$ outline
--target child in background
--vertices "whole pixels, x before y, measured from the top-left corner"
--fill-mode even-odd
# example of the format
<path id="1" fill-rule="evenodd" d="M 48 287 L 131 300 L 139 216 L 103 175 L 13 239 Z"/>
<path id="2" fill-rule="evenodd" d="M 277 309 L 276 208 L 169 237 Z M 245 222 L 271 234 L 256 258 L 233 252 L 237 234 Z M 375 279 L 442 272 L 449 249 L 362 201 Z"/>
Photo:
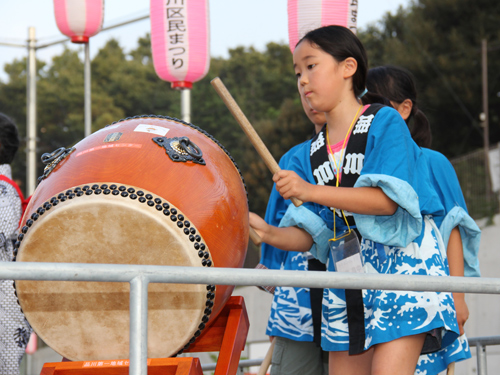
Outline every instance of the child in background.
<path id="1" fill-rule="evenodd" d="M 286 287 L 263 287 L 274 294 L 266 334 L 276 339 L 272 360 L 271 375 L 315 375 L 328 374 L 328 354 L 321 349 L 321 317 L 323 289 L 317 289 Z M 263 242 L 261 249 L 261 260 L 257 268 L 308 271 L 306 270 L 326 271 L 325 265 L 320 262 L 308 253 L 283 251 Z M 269 199 L 265 218 L 266 222 L 272 225 L 278 225 L 291 201 L 282 198 L 273 186 Z M 310 121 L 314 124 L 314 134 L 317 134 L 326 123 L 325 114 L 311 109 L 305 100 L 301 95 L 301 100 L 303 108 Z M 282 156 L 279 163 L 281 169 L 286 169 L 290 157 L 296 146 Z"/>
<path id="2" fill-rule="evenodd" d="M 427 160 L 432 182 L 445 209 L 444 215 L 434 215 L 434 221 L 440 230 L 447 249 L 448 262 L 451 276 L 468 276 L 479 277 L 478 253 L 480 238 L 480 230 L 474 220 L 469 216 L 461 188 L 453 166 L 444 155 L 429 149 L 432 139 L 430 125 L 426 117 L 417 106 L 417 92 L 414 77 L 410 72 L 400 67 L 392 66 L 382 66 L 368 70 L 367 87 L 371 91 L 382 95 L 390 100 L 392 105 L 401 115 L 410 128 L 413 140 L 420 146 Z M 471 354 L 464 331 L 464 325 L 469 316 L 469 312 L 463 293 L 453 293 L 457 317 L 457 321 L 461 335 L 453 344 L 438 352 L 420 356 L 416 374 L 436 374 L 445 370 L 450 363 L 470 358 Z"/>
<path id="3" fill-rule="evenodd" d="M 306 203 L 299 207 L 289 206 L 278 228 L 267 224 L 255 214 L 250 215 L 250 224 L 265 242 L 284 250 L 295 251 L 310 251 L 332 271 L 346 272 L 345 261 L 355 260 L 353 269 L 363 272 L 389 274 L 448 275 L 447 265 L 439 247 L 441 238 L 431 218 L 423 215 L 443 211 L 423 165 L 421 151 L 412 140 L 406 124 L 394 109 L 378 105 L 363 106 L 358 98 L 369 99 L 371 94 L 364 95 L 367 70 L 367 58 L 362 44 L 350 30 L 339 26 L 327 26 L 310 32 L 298 43 L 294 53 L 294 65 L 298 81 L 298 89 L 313 109 L 326 114 L 327 126 L 314 139 L 296 147 L 288 165 L 289 170 L 282 170 L 273 177 L 278 191 L 286 200 L 294 196 Z M 330 375 L 409 375 L 414 373 L 420 353 L 424 350 L 436 350 L 454 341 L 459 334 L 451 293 L 325 289 L 323 306 L 322 348 L 330 352 Z M 352 257 L 337 260 L 338 250 L 348 234 L 350 248 L 357 249 L 353 227 L 358 231 L 361 243 Z"/>

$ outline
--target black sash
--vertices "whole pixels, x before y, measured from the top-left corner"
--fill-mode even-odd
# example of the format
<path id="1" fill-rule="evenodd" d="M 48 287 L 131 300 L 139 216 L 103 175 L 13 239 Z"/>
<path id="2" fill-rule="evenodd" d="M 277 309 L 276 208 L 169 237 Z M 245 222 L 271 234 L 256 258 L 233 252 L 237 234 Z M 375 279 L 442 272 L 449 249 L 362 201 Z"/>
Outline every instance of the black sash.
<path id="1" fill-rule="evenodd" d="M 321 347 L 321 332 L 322 310 L 323 288 L 310 288 L 311 314 L 313 326 L 313 341 L 317 347 Z M 314 258 L 308 260 L 308 271 L 326 271 L 326 266 L 318 260 Z"/>
<path id="2" fill-rule="evenodd" d="M 342 176 L 339 186 L 344 187 L 353 187 L 360 175 L 363 164 L 368 136 L 368 132 L 372 121 L 376 114 L 383 106 L 379 104 L 373 104 L 360 116 L 353 129 L 346 147 L 344 159 L 342 165 Z M 364 351 L 365 337 L 364 308 L 361 290 L 357 290 L 345 289 L 349 336 L 349 354 L 358 354 Z M 318 185 L 336 186 L 336 178 L 329 161 L 326 145 L 326 126 L 312 139 L 310 157 L 311 165 L 314 177 Z M 352 215 L 346 213 L 346 218 L 349 226 L 354 226 L 355 222 Z M 341 211 L 332 213 L 343 220 Z M 355 230 L 356 233 L 360 239 L 359 231 Z"/>

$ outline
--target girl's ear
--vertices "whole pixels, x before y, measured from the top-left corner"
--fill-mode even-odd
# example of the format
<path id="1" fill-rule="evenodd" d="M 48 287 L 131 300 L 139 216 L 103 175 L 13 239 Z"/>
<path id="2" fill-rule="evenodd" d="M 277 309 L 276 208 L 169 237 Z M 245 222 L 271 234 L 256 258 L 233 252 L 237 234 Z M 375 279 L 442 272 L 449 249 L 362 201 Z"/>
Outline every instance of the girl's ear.
<path id="1" fill-rule="evenodd" d="M 356 59 L 355 59 L 351 57 L 347 57 L 343 62 L 344 68 L 343 76 L 344 78 L 348 78 L 352 77 L 355 73 L 357 69 L 357 64 L 358 66 Z"/>
<path id="2" fill-rule="evenodd" d="M 412 99 L 405 99 L 399 106 L 397 110 L 400 113 L 404 120 L 408 119 L 412 111 L 413 104 L 411 100 Z"/>

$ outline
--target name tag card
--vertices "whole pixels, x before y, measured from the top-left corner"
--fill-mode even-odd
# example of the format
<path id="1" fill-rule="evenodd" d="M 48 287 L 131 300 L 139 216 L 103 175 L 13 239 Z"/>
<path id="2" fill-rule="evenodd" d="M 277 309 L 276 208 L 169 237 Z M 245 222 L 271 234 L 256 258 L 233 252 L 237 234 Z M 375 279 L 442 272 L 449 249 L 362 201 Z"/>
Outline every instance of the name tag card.
<path id="1" fill-rule="evenodd" d="M 347 231 L 338 238 L 329 240 L 329 245 L 333 260 L 335 271 L 339 272 L 362 273 L 364 272 L 360 244 L 357 236 L 353 230 Z"/>

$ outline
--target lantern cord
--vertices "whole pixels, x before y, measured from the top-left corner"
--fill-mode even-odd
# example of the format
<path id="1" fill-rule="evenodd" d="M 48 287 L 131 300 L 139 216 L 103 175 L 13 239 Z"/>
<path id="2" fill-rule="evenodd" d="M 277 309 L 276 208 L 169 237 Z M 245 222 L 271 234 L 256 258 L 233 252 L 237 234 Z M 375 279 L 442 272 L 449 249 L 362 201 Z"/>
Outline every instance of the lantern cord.
<path id="1" fill-rule="evenodd" d="M 144 20 L 150 18 L 149 14 L 144 16 L 139 17 L 126 21 L 115 24 L 105 27 L 102 28 L 100 32 L 106 31 L 112 29 L 130 24 L 136 22 Z M 40 49 L 52 46 L 57 44 L 64 43 L 70 41 L 70 38 L 63 38 L 65 39 L 60 39 L 56 41 L 40 45 L 36 47 L 36 49 Z M 24 48 L 27 46 L 23 45 L 22 47 Z"/>

